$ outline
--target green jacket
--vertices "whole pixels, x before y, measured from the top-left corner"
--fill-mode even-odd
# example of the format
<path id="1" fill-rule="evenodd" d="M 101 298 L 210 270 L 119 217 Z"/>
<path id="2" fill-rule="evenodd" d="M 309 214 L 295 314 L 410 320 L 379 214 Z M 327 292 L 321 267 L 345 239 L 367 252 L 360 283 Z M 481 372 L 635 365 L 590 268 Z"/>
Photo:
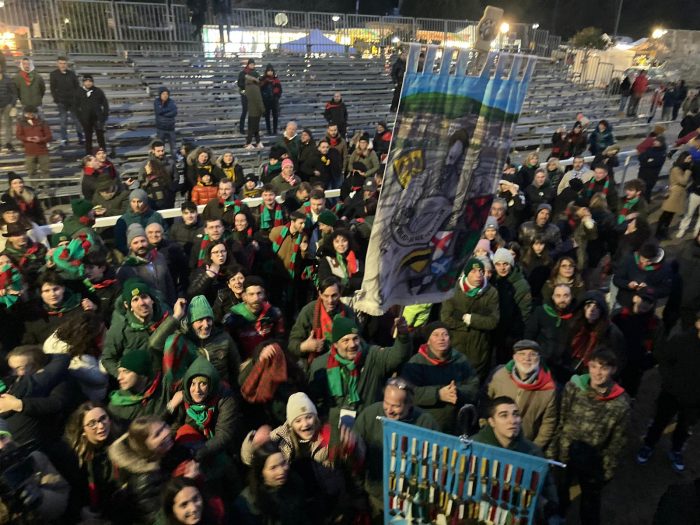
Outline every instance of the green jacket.
<path id="1" fill-rule="evenodd" d="M 376 153 L 371 149 L 366 157 L 362 157 L 356 148 L 351 155 L 347 157 L 346 166 L 346 171 L 351 172 L 353 168 L 353 163 L 358 162 L 364 164 L 366 169 L 365 174 L 365 178 L 373 177 L 380 167 L 379 159 Z"/>
<path id="2" fill-rule="evenodd" d="M 72 215 L 67 217 L 63 224 L 62 233 L 74 239 L 78 237 L 81 234 L 85 234 L 90 236 L 94 239 L 95 245 L 95 249 L 104 250 L 104 243 L 101 237 L 93 228 L 80 223 L 78 218 Z"/>
<path id="3" fill-rule="evenodd" d="M 107 410 L 110 415 L 120 427 L 126 429 L 130 423 L 137 417 L 148 415 L 163 415 L 167 410 L 166 406 L 168 402 L 168 390 L 163 383 L 161 375 L 156 378 L 158 382 L 153 389 L 154 383 L 150 381 L 145 391 L 153 390 L 147 396 L 143 396 L 130 391 L 118 390 L 111 393 L 108 405 Z"/>
<path id="4" fill-rule="evenodd" d="M 136 214 L 130 209 L 117 220 L 115 227 L 115 243 L 117 248 L 124 254 L 128 254 L 129 248 L 127 245 L 127 234 L 128 226 L 134 223 L 138 223 L 145 228 L 152 223 L 160 223 L 166 231 L 167 225 L 161 215 L 155 210 L 149 209 L 143 213 Z"/>
<path id="5" fill-rule="evenodd" d="M 370 346 L 362 340 L 362 346 L 364 354 L 364 362 L 361 367 L 357 388 L 361 401 L 355 405 L 347 402 L 345 397 L 333 397 L 329 389 L 326 371 L 330 353 L 326 353 L 313 361 L 309 371 L 309 393 L 318 410 L 320 419 L 329 421 L 332 431 L 337 431 L 339 422 L 340 408 L 346 408 L 359 411 L 366 406 L 375 402 L 381 400 L 384 383 L 389 376 L 408 360 L 411 351 L 410 338 L 406 336 L 399 336 L 393 346 L 384 348 L 374 345 Z"/>
<path id="6" fill-rule="evenodd" d="M 353 428 L 355 434 L 364 441 L 366 448 L 366 461 L 365 488 L 369 494 L 381 500 L 383 492 L 382 488 L 383 474 L 383 426 L 381 420 L 377 419 L 379 416 L 384 417 L 383 402 L 379 401 L 368 406 L 360 412 Z M 439 425 L 431 415 L 414 406 L 406 418 L 400 421 L 431 430 L 440 431 Z"/>
<path id="7" fill-rule="evenodd" d="M 34 106 L 39 107 L 43 105 L 43 99 L 46 89 L 45 83 L 42 76 L 34 70 L 29 73 L 30 83 L 28 86 L 19 71 L 13 80 L 17 89 L 18 97 L 22 106 Z"/>
<path id="8" fill-rule="evenodd" d="M 423 355 L 419 353 L 415 354 L 402 369 L 401 376 L 411 382 L 416 387 L 415 392 L 414 403 L 432 416 L 438 424 L 441 432 L 454 433 L 456 414 L 461 406 L 468 403 L 476 404 L 479 382 L 479 378 L 465 356 L 452 348 L 445 364 L 439 366 L 432 363 Z M 458 391 L 458 402 L 454 405 L 439 400 L 439 390 L 452 381 L 456 383 Z"/>
<path id="9" fill-rule="evenodd" d="M 238 384 L 238 377 L 241 361 L 239 351 L 236 344 L 228 333 L 222 329 L 217 327 L 212 327 L 210 335 L 206 340 L 200 340 L 189 325 L 185 335 L 188 341 L 197 350 L 196 354 L 192 356 L 193 361 L 197 356 L 205 357 L 213 366 L 218 374 L 219 378 L 223 379 L 228 385 L 233 387 Z"/>
<path id="10" fill-rule="evenodd" d="M 443 303 L 441 311 L 441 321 L 448 327 L 453 347 L 466 356 L 469 362 L 483 380 L 486 376 L 490 366 L 492 343 L 492 334 L 498 324 L 500 317 L 498 291 L 489 285 L 474 297 L 469 297 L 461 288 L 458 281 L 454 296 Z M 471 313 L 471 321 L 468 327 L 462 319 L 465 313 Z"/>
<path id="11" fill-rule="evenodd" d="M 219 374 L 213 365 L 205 357 L 199 356 L 189 367 L 184 375 L 183 386 L 184 403 L 179 406 L 176 415 L 175 430 L 186 423 L 197 429 L 195 421 L 186 411 L 185 404 L 192 404 L 189 386 L 193 379 L 198 376 L 203 376 L 209 379 L 209 399 L 218 398 L 214 407 L 211 427 L 212 433 L 202 446 L 196 448 L 195 458 L 199 461 L 213 460 L 205 463 L 205 467 L 208 471 L 208 478 L 211 478 L 215 470 L 218 475 L 224 474 L 217 467 L 229 459 L 219 454 L 231 450 L 234 438 L 240 431 L 239 427 L 242 415 L 230 390 L 221 385 Z"/>
<path id="12" fill-rule="evenodd" d="M 559 423 L 552 442 L 547 451 L 548 455 L 565 463 L 570 463 L 579 470 L 583 470 L 593 477 L 607 481 L 612 479 L 620 454 L 625 446 L 627 429 L 630 419 L 631 410 L 629 396 L 617 384 L 606 398 L 601 398 L 590 387 L 590 377 L 586 374 L 580 376 L 574 375 L 564 388 L 561 402 Z"/>
<path id="13" fill-rule="evenodd" d="M 177 328 L 178 323 L 172 316 L 167 306 L 154 301 L 154 309 L 151 321 L 144 324 L 137 320 L 131 312 L 123 313 L 123 306 L 117 309 L 112 318 L 112 323 L 107 333 L 101 360 L 103 366 L 113 377 L 117 377 L 119 361 L 124 353 L 135 349 L 151 350 L 153 357 L 154 370 L 161 370 L 164 344 L 166 339 Z M 156 325 L 159 320 L 160 324 Z"/>
<path id="14" fill-rule="evenodd" d="M 313 329 L 315 307 L 318 301 L 314 300 L 303 307 L 299 313 L 295 323 L 292 328 L 289 336 L 288 349 L 289 353 L 296 358 L 305 360 L 308 354 L 301 352 L 300 346 L 303 341 L 307 339 L 310 333 Z M 341 302 L 338 303 L 338 313 L 344 310 L 346 318 L 355 319 L 355 315 L 352 309 Z M 330 343 L 326 341 L 321 354 L 327 353 L 330 349 Z"/>
<path id="15" fill-rule="evenodd" d="M 299 135 L 297 134 L 290 140 L 286 139 L 283 134 L 276 143 L 275 146 L 284 148 L 287 150 L 289 158 L 294 161 L 296 166 L 298 159 L 301 140 Z"/>

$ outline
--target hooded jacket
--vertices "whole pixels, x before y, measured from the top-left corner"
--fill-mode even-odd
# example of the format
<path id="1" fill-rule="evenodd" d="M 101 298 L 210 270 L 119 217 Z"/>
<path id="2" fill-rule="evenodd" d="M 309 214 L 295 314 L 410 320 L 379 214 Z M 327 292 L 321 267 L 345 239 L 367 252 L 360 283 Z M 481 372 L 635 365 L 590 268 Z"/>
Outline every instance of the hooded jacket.
<path id="1" fill-rule="evenodd" d="M 200 433 L 202 441 L 194 445 L 195 452 L 194 456 L 197 461 L 204 462 L 212 460 L 220 453 L 232 452 L 231 447 L 237 432 L 240 436 L 241 412 L 234 397 L 226 384 L 222 384 L 216 368 L 205 357 L 199 356 L 189 367 L 185 373 L 183 380 L 183 389 L 184 403 L 179 406 L 175 426 L 180 429 L 183 425 L 188 425 Z M 194 378 L 201 376 L 207 378 L 209 391 L 207 397 L 203 403 L 197 404 L 191 399 L 190 386 Z M 205 436 L 205 426 L 209 435 Z"/>
<path id="2" fill-rule="evenodd" d="M 170 131 L 175 131 L 175 120 L 178 113 L 178 109 L 174 100 L 169 97 L 164 103 L 159 96 L 164 92 L 171 93 L 167 87 L 161 87 L 158 91 L 158 95 L 154 100 L 154 108 L 156 128 L 157 130 Z"/>
<path id="3" fill-rule="evenodd" d="M 106 97 L 104 93 L 100 88 L 93 86 L 89 91 L 82 87 L 76 92 L 74 107 L 79 120 L 82 123 L 93 121 L 104 126 L 109 116 L 109 105 Z"/>
<path id="4" fill-rule="evenodd" d="M 615 271 L 613 278 L 613 283 L 619 288 L 617 297 L 617 301 L 623 306 L 628 308 L 632 306 L 632 299 L 637 291 L 629 289 L 629 283 L 634 281 L 638 283 L 645 283 L 648 287 L 653 288 L 656 300 L 668 297 L 671 291 L 672 279 L 672 272 L 670 264 L 665 259 L 665 253 L 663 249 L 659 248 L 660 254 L 658 258 L 652 262 L 652 264 L 644 268 L 640 267 L 638 252 L 629 253 Z"/>
<path id="5" fill-rule="evenodd" d="M 35 70 L 33 63 L 30 63 L 30 70 L 26 75 L 29 82 L 28 84 L 22 71 L 18 72 L 13 79 L 20 102 L 23 106 L 32 106 L 39 107 L 43 105 L 43 99 L 46 89 L 45 83 L 42 76 Z"/>
<path id="6" fill-rule="evenodd" d="M 339 125 L 341 128 L 347 124 L 348 116 L 346 105 L 342 99 L 337 102 L 332 98 L 326 104 L 324 112 L 324 117 L 327 122 L 332 122 Z"/>

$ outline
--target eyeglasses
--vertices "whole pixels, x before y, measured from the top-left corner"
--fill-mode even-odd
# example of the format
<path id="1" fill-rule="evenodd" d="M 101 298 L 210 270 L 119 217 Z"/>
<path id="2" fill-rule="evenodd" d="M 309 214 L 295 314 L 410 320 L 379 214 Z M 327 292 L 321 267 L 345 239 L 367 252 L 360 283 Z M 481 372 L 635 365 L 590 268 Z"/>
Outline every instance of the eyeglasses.
<path id="1" fill-rule="evenodd" d="M 88 421 L 84 426 L 90 429 L 94 429 L 100 424 L 105 425 L 110 421 L 109 416 L 106 414 L 99 418 Z"/>

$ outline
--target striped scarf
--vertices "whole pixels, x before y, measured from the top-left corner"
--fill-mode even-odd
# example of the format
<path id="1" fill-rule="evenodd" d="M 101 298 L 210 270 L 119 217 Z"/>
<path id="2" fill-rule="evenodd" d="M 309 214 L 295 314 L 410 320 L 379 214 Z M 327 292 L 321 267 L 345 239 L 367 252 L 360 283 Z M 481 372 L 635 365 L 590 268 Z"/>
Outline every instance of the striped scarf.
<path id="1" fill-rule="evenodd" d="M 330 392 L 335 397 L 346 397 L 348 403 L 353 404 L 359 403 L 361 400 L 357 389 L 363 355 L 363 350 L 359 351 L 354 360 L 349 360 L 341 357 L 337 350 L 335 345 L 332 345 L 327 363 L 327 379 Z M 347 389 L 347 393 L 345 393 L 343 387 L 345 385 Z"/>
<path id="2" fill-rule="evenodd" d="M 272 211 L 263 204 L 260 205 L 260 229 L 266 230 L 283 225 L 284 223 L 282 208 L 280 204 L 276 202 L 274 209 L 274 217 L 272 217 Z"/>
<path id="3" fill-rule="evenodd" d="M 211 242 L 207 234 L 204 234 L 200 243 L 197 264 L 197 268 L 201 267 L 205 262 L 207 249 Z"/>
<path id="4" fill-rule="evenodd" d="M 630 213 L 632 209 L 639 201 L 640 197 L 635 197 L 631 199 L 625 198 L 623 206 L 618 215 L 617 220 L 617 224 L 621 224 L 625 222 L 626 216 Z"/>
<path id="5" fill-rule="evenodd" d="M 639 269 L 649 272 L 650 271 L 655 271 L 661 268 L 663 264 L 662 260 L 661 262 L 654 263 L 647 265 L 641 265 L 640 260 L 639 254 L 635 251 L 634 256 L 635 263 Z"/>
<path id="6" fill-rule="evenodd" d="M 296 234 L 296 238 L 292 238 L 293 245 L 293 249 L 291 257 L 287 264 L 287 269 L 290 277 L 294 278 L 296 271 L 296 261 L 297 257 L 303 237 L 300 232 Z M 283 227 L 277 237 L 273 242 L 273 253 L 277 254 L 280 250 L 285 240 L 290 233 L 288 224 Z"/>
<path id="7" fill-rule="evenodd" d="M 342 280 L 344 285 L 351 277 L 358 272 L 358 262 L 354 253 L 351 249 L 345 256 L 342 254 L 337 253 L 335 258 L 338 266 L 342 269 L 345 276 Z"/>
<path id="8" fill-rule="evenodd" d="M 595 191 L 596 182 L 597 182 L 595 178 L 591 178 L 588 184 L 587 192 L 589 199 Z M 608 194 L 610 182 L 610 177 L 606 176 L 604 185 L 602 189 L 602 193 L 607 196 Z"/>

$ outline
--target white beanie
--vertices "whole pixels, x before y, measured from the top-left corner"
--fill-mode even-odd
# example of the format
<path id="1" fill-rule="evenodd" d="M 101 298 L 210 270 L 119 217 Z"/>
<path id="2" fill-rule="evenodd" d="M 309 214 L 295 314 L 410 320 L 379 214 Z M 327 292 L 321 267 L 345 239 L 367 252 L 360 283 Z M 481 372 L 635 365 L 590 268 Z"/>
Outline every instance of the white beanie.
<path id="1" fill-rule="evenodd" d="M 286 422 L 291 425 L 295 419 L 303 415 L 312 414 L 317 417 L 317 410 L 314 404 L 304 392 L 298 392 L 291 395 L 288 400 L 286 411 Z"/>
<path id="2" fill-rule="evenodd" d="M 498 248 L 492 258 L 494 264 L 500 262 L 505 262 L 513 266 L 515 262 L 512 253 L 508 249 L 502 248 Z"/>

